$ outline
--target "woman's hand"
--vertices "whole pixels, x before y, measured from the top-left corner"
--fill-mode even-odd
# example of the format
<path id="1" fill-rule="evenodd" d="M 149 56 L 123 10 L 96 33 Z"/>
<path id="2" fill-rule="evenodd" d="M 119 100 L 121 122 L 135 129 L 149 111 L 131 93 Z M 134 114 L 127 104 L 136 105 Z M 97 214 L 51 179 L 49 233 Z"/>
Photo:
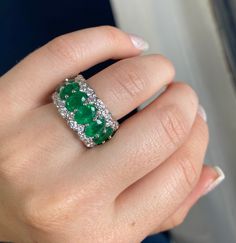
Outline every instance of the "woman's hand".
<path id="1" fill-rule="evenodd" d="M 159 55 L 137 56 L 146 46 L 144 42 L 113 27 L 99 27 L 79 31 L 56 38 L 24 59 L 0 79 L 1 114 L 0 119 L 0 240 L 23 243 L 63 243 L 67 242 L 76 243 L 81 242 L 124 243 L 139 242 L 149 234 L 173 227 L 181 222 L 192 205 L 207 189 L 218 176 L 216 170 L 202 165 L 208 141 L 208 128 L 204 120 L 197 114 L 198 100 L 196 93 L 187 85 L 182 83 L 171 83 L 175 72 L 172 64 L 165 58 Z M 120 128 L 109 142 L 88 150 L 67 126 L 64 120 L 59 116 L 55 107 L 51 102 L 50 95 L 62 80 L 109 58 L 124 59 L 114 64 L 87 80 L 112 113 L 115 119 L 120 119 L 163 87 L 169 85 L 163 94 L 144 109 L 121 124 Z"/>

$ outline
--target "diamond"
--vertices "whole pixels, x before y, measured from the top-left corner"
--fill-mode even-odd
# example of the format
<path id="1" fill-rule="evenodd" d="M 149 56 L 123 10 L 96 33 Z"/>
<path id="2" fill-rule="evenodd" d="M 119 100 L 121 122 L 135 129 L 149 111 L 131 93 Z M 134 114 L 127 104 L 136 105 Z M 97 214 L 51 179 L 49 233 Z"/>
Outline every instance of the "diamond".
<path id="1" fill-rule="evenodd" d="M 76 130 L 78 125 L 77 124 L 75 121 L 71 120 L 69 120 L 68 123 L 70 127 L 74 130 Z"/>
<path id="2" fill-rule="evenodd" d="M 80 125 L 78 124 L 77 130 L 76 130 L 79 136 L 80 135 L 82 134 L 84 130 L 84 126 L 82 125 Z"/>
<path id="3" fill-rule="evenodd" d="M 58 110 L 62 117 L 65 118 L 67 115 L 67 110 L 64 108 L 59 108 Z"/>

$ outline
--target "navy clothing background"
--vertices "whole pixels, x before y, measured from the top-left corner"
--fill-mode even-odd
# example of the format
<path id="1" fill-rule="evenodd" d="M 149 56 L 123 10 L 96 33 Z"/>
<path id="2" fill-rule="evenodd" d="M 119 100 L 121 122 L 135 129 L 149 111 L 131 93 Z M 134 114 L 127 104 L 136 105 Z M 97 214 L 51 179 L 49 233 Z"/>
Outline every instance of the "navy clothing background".
<path id="1" fill-rule="evenodd" d="M 101 1 L 91 0 L 82 1 L 76 0 L 63 0 L 59 1 L 53 0 L 48 1 L 42 0 L 37 0 L 33 1 L 29 0 L 0 0 L 0 27 L 1 33 L 0 44 L 0 51 L 1 55 L 0 62 L 0 76 L 13 66 L 25 56 L 32 51 L 38 48 L 56 36 L 81 29 L 95 26 L 108 24 L 113 25 L 115 24 L 110 6 L 108 0 L 99 0 Z M 105 66 L 105 64 L 91 70 L 90 74 L 97 71 Z"/>
<path id="2" fill-rule="evenodd" d="M 115 23 L 109 1 L 105 0 L 88 0 L 84 1 L 74 0 L 63 0 L 59 1 L 53 0 L 48 1 L 38 0 L 0 0 L 0 29 L 1 33 L 0 44 L 0 51 L 1 55 L 0 62 L 0 76 L 12 67 L 24 57 L 31 52 L 49 41 L 53 38 L 62 34 L 80 29 L 102 25 L 115 25 Z M 142 242 L 144 243 L 169 243 L 169 235 L 166 233 L 149 237 Z M 112 61 L 107 61 L 92 68 L 85 72 L 85 76 L 90 76 L 104 68 L 112 63 Z"/>

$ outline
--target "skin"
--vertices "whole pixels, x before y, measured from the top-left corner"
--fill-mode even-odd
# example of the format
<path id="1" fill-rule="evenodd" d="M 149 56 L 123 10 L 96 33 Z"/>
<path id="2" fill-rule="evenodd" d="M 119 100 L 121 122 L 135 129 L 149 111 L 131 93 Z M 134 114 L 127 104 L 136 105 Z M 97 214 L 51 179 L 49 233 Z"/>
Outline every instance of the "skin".
<path id="1" fill-rule="evenodd" d="M 183 83 L 172 83 L 175 71 L 170 61 L 160 55 L 139 56 L 141 51 L 135 48 L 127 34 L 113 27 L 104 26 L 75 32 L 56 38 L 28 56 L 0 78 L 1 115 L 0 122 L 0 240 L 23 243 L 48 243 L 111 242 L 134 243 L 142 241 L 147 235 L 175 227 L 181 223 L 192 206 L 201 196 L 207 187 L 218 176 L 212 167 L 202 166 L 208 142 L 208 128 L 206 122 L 197 114 L 198 98 L 192 88 Z M 116 119 L 120 119 L 163 87 L 169 85 L 164 93 L 144 109 L 122 123 L 119 129 L 109 142 L 91 149 L 86 148 L 68 127 L 63 119 L 59 116 L 55 107 L 51 102 L 50 95 L 62 80 L 85 70 L 98 63 L 111 58 L 121 60 L 90 78 L 87 81 L 106 105 Z"/>

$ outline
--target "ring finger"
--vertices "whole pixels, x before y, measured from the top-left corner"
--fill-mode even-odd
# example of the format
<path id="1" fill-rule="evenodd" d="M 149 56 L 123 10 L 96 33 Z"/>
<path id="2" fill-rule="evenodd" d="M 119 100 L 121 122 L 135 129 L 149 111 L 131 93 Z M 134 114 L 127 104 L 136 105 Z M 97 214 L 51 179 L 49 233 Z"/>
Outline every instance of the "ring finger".
<path id="1" fill-rule="evenodd" d="M 112 114 L 115 119 L 120 119 L 147 99 L 165 85 L 169 83 L 173 79 L 174 71 L 172 64 L 165 58 L 159 55 L 148 55 L 150 56 L 134 57 L 120 61 L 114 64 L 87 80 L 87 81 L 97 94 L 104 102 Z M 70 133 L 69 137 L 71 137 L 72 132 L 68 127 L 67 131 L 64 122 L 55 112 L 54 104 L 48 104 L 38 108 L 35 112 L 39 112 L 45 114 L 50 114 L 52 124 L 59 124 L 59 126 L 54 126 L 55 134 L 58 139 L 66 136 L 64 135 Z M 75 141 L 76 146 L 71 146 L 71 149 L 84 149 L 83 145 L 77 141 L 78 137 L 74 136 L 72 141 Z M 62 143 L 68 143 L 68 140 L 61 139 Z M 44 116 L 41 117 L 45 120 Z"/>
<path id="2" fill-rule="evenodd" d="M 83 71 L 98 63 L 111 58 L 118 59 L 138 55 L 142 49 L 142 46 L 137 46 L 137 40 L 116 28 L 108 26 L 103 26 L 94 28 L 86 29 L 67 34 L 56 38 L 41 48 L 29 55 L 3 76 L 0 78 L 0 92 L 1 100 L 0 109 L 5 115 L 1 120 L 5 117 L 9 118 L 24 113 L 41 105 L 48 101 L 48 98 L 59 82 L 69 76 L 73 76 L 78 73 Z"/>

